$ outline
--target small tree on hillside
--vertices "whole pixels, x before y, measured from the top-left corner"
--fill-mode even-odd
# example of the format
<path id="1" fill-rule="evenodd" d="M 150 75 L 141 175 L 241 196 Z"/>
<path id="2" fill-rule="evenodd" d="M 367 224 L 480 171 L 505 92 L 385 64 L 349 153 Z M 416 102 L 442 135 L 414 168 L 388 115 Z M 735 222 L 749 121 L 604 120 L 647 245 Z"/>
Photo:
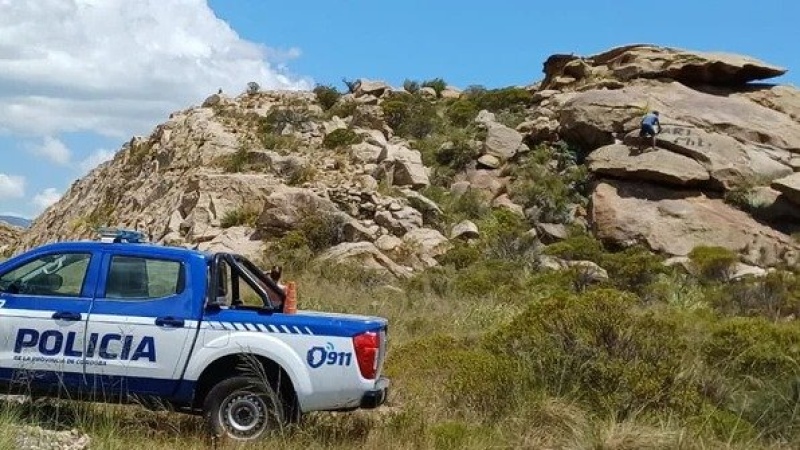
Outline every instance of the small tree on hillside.
<path id="1" fill-rule="evenodd" d="M 261 88 L 259 84 L 256 81 L 252 81 L 247 84 L 247 93 L 251 95 L 259 92 Z"/>

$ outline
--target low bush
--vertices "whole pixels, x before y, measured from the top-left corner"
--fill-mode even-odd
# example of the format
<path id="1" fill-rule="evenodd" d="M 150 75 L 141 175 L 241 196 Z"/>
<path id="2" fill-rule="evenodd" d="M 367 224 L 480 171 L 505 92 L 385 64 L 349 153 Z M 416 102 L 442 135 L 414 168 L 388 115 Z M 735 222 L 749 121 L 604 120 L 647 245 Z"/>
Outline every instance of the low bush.
<path id="1" fill-rule="evenodd" d="M 666 316 L 634 312 L 639 300 L 631 294 L 609 289 L 598 289 L 579 295 L 559 295 L 530 305 L 526 311 L 485 340 L 491 351 L 517 359 L 523 364 L 533 383 L 540 385 L 553 395 L 574 395 L 598 411 L 610 411 L 613 418 L 623 419 L 634 412 L 649 411 L 669 411 L 683 415 L 697 412 L 703 403 L 699 381 L 684 366 L 693 351 L 678 322 Z"/>
<path id="2" fill-rule="evenodd" d="M 776 270 L 762 277 L 747 278 L 726 283 L 721 289 L 710 291 L 710 303 L 721 313 L 732 316 L 761 316 L 776 320 L 789 317 L 800 317 L 800 276 L 788 271 Z"/>
<path id="3" fill-rule="evenodd" d="M 359 143 L 364 139 L 358 134 L 350 129 L 341 128 L 333 131 L 325 136 L 322 143 L 325 148 L 334 149 Z"/>
<path id="4" fill-rule="evenodd" d="M 599 264 L 603 260 L 604 252 L 604 248 L 601 242 L 589 234 L 581 233 L 570 237 L 562 241 L 548 245 L 543 251 L 544 254 L 568 260 L 582 260 L 591 261 Z"/>
<path id="5" fill-rule="evenodd" d="M 228 228 L 236 226 L 245 225 L 252 227 L 255 227 L 256 223 L 261 211 L 256 207 L 252 205 L 245 205 L 227 212 L 220 221 L 220 226 L 223 228 Z"/>
<path id="6" fill-rule="evenodd" d="M 406 79 L 405 81 L 404 79 L 403 87 L 406 92 L 413 94 L 415 94 L 419 91 L 421 87 L 419 82 L 414 80 Z"/>
<path id="7" fill-rule="evenodd" d="M 573 204 L 586 204 L 588 200 L 589 175 L 585 166 L 577 165 L 577 155 L 565 145 L 548 146 L 543 145 L 536 148 L 511 171 L 513 179 L 509 189 L 512 200 L 524 206 L 538 211 L 537 221 L 563 223 L 569 221 L 569 206 Z"/>
<path id="8" fill-rule="evenodd" d="M 725 248 L 713 246 L 697 246 L 688 255 L 697 274 L 703 279 L 709 281 L 723 281 L 728 279 L 733 266 L 738 260 L 737 254 Z"/>
<path id="9" fill-rule="evenodd" d="M 435 105 L 418 95 L 394 95 L 381 104 L 386 123 L 400 136 L 420 139 L 424 138 L 433 132 L 439 125 L 440 119 L 437 113 Z"/>
<path id="10" fill-rule="evenodd" d="M 424 81 L 422 84 L 422 87 L 427 87 L 432 88 L 435 92 L 437 97 L 441 97 L 441 93 L 446 89 L 447 83 L 441 78 L 435 78 L 433 79 Z"/>
<path id="11" fill-rule="evenodd" d="M 525 108 L 532 103 L 532 95 L 528 90 L 514 87 L 489 90 L 478 87 L 473 87 L 464 91 L 464 97 L 474 103 L 479 110 L 485 109 L 492 112 L 497 112 L 503 110 L 520 110 Z"/>
<path id="12" fill-rule="evenodd" d="M 465 127 L 471 124 L 477 116 L 479 109 L 475 102 L 466 98 L 464 99 L 459 99 L 449 105 L 445 111 L 445 115 L 454 126 Z"/>
<path id="13" fill-rule="evenodd" d="M 342 94 L 338 92 L 336 88 L 332 86 L 321 85 L 317 85 L 313 90 L 317 100 L 324 111 L 328 111 L 337 103 L 340 98 Z"/>
<path id="14" fill-rule="evenodd" d="M 800 330 L 795 323 L 773 323 L 763 318 L 732 318 L 721 321 L 713 327 L 710 337 L 703 350 L 708 363 L 734 376 L 750 377 L 755 376 L 768 379 L 797 378 L 800 374 Z"/>

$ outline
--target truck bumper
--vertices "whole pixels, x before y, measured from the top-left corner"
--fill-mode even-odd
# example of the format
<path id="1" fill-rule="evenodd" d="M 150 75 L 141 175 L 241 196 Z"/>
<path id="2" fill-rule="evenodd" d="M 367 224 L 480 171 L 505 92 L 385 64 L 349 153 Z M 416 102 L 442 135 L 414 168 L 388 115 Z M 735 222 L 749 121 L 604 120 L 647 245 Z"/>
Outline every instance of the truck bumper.
<path id="1" fill-rule="evenodd" d="M 372 409 L 376 408 L 384 403 L 388 395 L 389 379 L 385 377 L 380 377 L 375 384 L 375 388 L 365 393 L 362 398 L 360 407 L 363 409 Z"/>

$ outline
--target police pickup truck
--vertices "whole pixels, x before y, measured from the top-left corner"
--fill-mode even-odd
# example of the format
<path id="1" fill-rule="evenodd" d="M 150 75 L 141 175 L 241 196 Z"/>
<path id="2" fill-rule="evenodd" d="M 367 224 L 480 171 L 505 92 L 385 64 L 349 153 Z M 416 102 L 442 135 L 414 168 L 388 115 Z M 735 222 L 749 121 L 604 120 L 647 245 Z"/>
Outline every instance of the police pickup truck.
<path id="1" fill-rule="evenodd" d="M 0 389 L 7 393 L 53 396 L 61 395 L 97 402 L 130 401 L 167 405 L 177 411 L 203 415 L 214 435 L 240 440 L 256 439 L 269 430 L 297 420 L 302 413 L 313 411 L 341 411 L 377 407 L 385 401 L 389 382 L 381 374 L 386 348 L 387 320 L 380 318 L 284 309 L 287 291 L 246 258 L 232 253 L 211 253 L 147 243 L 138 232 L 105 230 L 100 240 L 53 243 L 33 249 L 0 264 Z"/>

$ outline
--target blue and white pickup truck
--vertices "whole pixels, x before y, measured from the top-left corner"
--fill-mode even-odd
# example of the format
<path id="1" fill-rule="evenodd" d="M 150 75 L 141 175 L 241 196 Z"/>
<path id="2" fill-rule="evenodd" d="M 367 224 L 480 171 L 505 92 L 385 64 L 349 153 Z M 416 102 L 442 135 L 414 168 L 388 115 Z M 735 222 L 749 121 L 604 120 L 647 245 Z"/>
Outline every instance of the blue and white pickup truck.
<path id="1" fill-rule="evenodd" d="M 381 375 L 387 344 L 387 321 L 382 318 L 304 311 L 284 312 L 285 290 L 245 257 L 228 253 L 210 253 L 146 243 L 135 232 L 121 231 L 96 241 L 63 242 L 41 246 L 0 263 L 0 388 L 9 393 L 52 396 L 61 395 L 97 402 L 130 401 L 168 405 L 180 412 L 203 414 L 213 435 L 239 440 L 257 439 L 267 431 L 299 419 L 302 413 L 313 411 L 338 411 L 377 407 L 385 402 L 389 381 Z"/>

